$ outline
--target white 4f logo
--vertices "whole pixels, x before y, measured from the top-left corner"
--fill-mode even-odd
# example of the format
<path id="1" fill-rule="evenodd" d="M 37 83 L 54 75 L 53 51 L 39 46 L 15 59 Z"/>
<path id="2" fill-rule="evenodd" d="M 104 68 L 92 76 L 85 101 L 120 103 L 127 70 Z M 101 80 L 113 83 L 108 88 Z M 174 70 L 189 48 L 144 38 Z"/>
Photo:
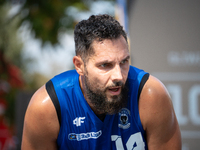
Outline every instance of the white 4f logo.
<path id="1" fill-rule="evenodd" d="M 86 118 L 84 117 L 78 117 L 73 120 L 73 124 L 77 126 L 77 127 L 80 126 L 82 125 L 80 124 L 85 122 L 83 120 Z"/>

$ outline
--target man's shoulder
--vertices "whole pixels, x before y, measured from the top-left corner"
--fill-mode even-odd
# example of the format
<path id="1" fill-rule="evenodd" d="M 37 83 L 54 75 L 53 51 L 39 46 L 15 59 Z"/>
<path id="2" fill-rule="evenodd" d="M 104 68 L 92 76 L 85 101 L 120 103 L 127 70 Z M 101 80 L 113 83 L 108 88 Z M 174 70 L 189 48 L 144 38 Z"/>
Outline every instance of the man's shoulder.
<path id="1" fill-rule="evenodd" d="M 139 101 L 139 111 L 141 120 L 144 130 L 146 130 L 147 134 L 147 138 L 149 142 L 148 146 L 154 149 L 159 149 L 159 147 L 163 146 L 167 149 L 180 149 L 181 145 L 181 139 L 180 132 L 178 124 L 171 99 L 169 94 L 163 83 L 156 78 L 150 75 L 149 79 L 145 85 L 143 90 Z"/>
<path id="2" fill-rule="evenodd" d="M 56 141 L 59 131 L 59 124 L 55 109 L 51 100 L 49 96 L 46 91 L 45 86 L 43 86 L 35 92 L 30 101 L 28 107 L 26 111 L 24 122 L 23 138 L 23 142 L 22 146 L 24 147 L 31 146 L 26 144 L 28 143 L 32 143 L 34 147 L 37 147 L 37 145 L 41 147 L 44 143 L 42 143 L 46 141 L 50 142 L 49 144 L 55 145 Z"/>
<path id="3" fill-rule="evenodd" d="M 171 100 L 166 88 L 162 82 L 156 78 L 152 76 L 150 76 L 148 80 L 144 86 L 143 90 L 142 90 L 139 102 L 140 114 L 142 113 L 146 115 L 142 115 L 140 116 L 145 116 L 146 118 L 150 117 L 149 121 L 150 120 L 155 117 L 154 116 L 149 114 L 154 114 L 158 113 L 161 115 L 157 118 L 165 116 L 166 112 L 171 112 L 173 108 Z M 143 119 L 141 120 L 145 120 L 147 119 Z"/>
<path id="4" fill-rule="evenodd" d="M 48 109 L 52 108 L 51 105 L 52 107 L 52 103 L 50 98 L 46 90 L 45 85 L 44 85 L 36 91 L 33 95 L 29 103 L 28 108 L 27 110 L 36 111 L 34 112 L 42 113 L 46 114 L 46 109 Z"/>
<path id="5" fill-rule="evenodd" d="M 148 80 L 145 85 L 142 92 L 142 95 L 144 98 L 148 97 L 148 99 L 153 99 L 151 100 L 145 100 L 147 104 L 148 102 L 151 103 L 155 103 L 153 102 L 157 103 L 158 100 L 162 101 L 164 100 L 163 98 L 167 99 L 168 100 L 166 101 L 171 100 L 166 88 L 162 82 L 158 79 L 155 77 L 151 75 L 150 75 Z"/>

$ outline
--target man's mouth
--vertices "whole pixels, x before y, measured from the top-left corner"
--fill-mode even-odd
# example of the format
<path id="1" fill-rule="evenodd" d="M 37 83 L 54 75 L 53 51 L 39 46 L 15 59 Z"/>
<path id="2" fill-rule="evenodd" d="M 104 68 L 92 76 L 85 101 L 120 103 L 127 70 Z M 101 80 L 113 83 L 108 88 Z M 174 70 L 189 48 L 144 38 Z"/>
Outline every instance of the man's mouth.
<path id="1" fill-rule="evenodd" d="M 111 87 L 113 88 L 109 88 L 108 90 L 111 95 L 119 95 L 121 92 L 121 87 Z"/>

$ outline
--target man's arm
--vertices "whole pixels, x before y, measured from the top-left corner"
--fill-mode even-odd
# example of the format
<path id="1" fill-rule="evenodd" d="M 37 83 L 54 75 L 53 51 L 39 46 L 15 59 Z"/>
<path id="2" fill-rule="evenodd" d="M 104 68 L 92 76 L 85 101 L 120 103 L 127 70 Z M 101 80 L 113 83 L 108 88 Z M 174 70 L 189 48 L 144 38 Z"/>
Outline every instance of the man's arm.
<path id="1" fill-rule="evenodd" d="M 46 150 L 44 149 L 52 150 L 56 150 L 57 146 L 56 142 L 59 131 L 59 122 L 58 120 L 56 111 L 54 106 L 49 96 L 46 91 L 45 86 L 42 86 L 32 97 L 26 112 L 24 123 L 23 133 L 22 142 L 22 150 Z"/>
<path id="2" fill-rule="evenodd" d="M 150 76 L 143 89 L 140 97 L 139 104 L 139 111 L 143 127 L 147 134 L 147 142 L 149 150 L 158 150 L 156 149 L 163 150 L 181 150 L 181 136 L 179 126 L 176 118 L 171 100 L 169 95 L 166 89 L 162 83 L 159 80 L 152 76 Z"/>

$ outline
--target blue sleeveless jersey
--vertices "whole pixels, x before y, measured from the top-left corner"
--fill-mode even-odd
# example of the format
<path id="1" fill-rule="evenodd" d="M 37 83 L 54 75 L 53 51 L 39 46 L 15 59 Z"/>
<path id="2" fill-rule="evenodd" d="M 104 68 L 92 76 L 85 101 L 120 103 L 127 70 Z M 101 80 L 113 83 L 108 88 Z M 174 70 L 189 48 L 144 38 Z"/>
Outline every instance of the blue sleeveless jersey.
<path id="1" fill-rule="evenodd" d="M 117 114 L 113 115 L 106 115 L 106 116 L 103 122 L 96 116 L 86 101 L 81 90 L 79 83 L 79 77 L 78 73 L 74 70 L 68 71 L 58 75 L 51 79 L 53 83 L 55 91 L 59 101 L 61 112 L 61 122 L 60 131 L 58 137 L 57 142 L 59 149 L 64 150 L 133 150 L 148 150 L 147 145 L 145 137 L 145 131 L 144 131 L 140 120 L 138 106 L 138 92 L 139 86 L 143 76 L 147 73 L 134 67 L 130 66 L 130 68 L 127 81 L 129 82 L 129 97 L 128 104 L 126 108 L 122 108 Z"/>

